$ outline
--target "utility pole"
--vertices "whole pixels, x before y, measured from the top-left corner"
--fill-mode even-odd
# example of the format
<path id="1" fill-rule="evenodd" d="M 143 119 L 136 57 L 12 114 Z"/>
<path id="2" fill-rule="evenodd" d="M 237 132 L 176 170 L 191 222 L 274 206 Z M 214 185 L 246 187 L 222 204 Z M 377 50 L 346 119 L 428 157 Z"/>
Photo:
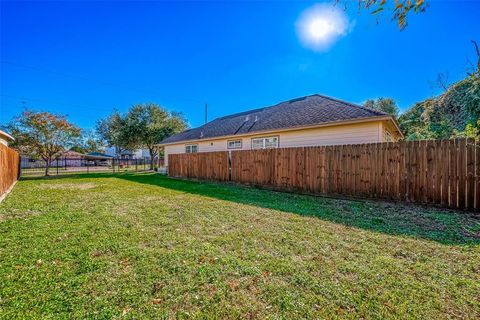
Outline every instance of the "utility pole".
<path id="1" fill-rule="evenodd" d="M 208 113 L 208 105 L 209 104 L 205 103 L 205 125 L 208 121 L 208 115 L 207 117 Z"/>

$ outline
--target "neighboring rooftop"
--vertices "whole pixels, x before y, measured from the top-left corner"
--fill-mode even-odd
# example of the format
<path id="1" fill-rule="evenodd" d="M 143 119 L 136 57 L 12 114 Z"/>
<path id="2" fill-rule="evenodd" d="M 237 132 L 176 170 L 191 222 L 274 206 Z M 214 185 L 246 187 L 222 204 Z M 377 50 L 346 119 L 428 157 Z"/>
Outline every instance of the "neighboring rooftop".
<path id="1" fill-rule="evenodd" d="M 262 131 L 290 128 L 313 125 L 332 122 L 343 121 L 380 116 L 386 116 L 385 113 L 377 111 L 358 105 L 339 100 L 325 96 L 316 94 L 287 101 L 271 106 L 243 112 L 218 118 L 199 127 L 187 130 L 167 138 L 160 142 L 162 144 L 193 140 L 204 139 L 225 136 L 238 135 Z"/>
<path id="2" fill-rule="evenodd" d="M 15 139 L 9 134 L 1 130 L 0 131 L 0 138 L 1 138 L 8 141 L 14 141 Z"/>
<path id="3" fill-rule="evenodd" d="M 71 158 L 80 158 L 84 157 L 84 154 L 75 151 L 69 150 L 64 152 L 63 151 L 62 157 Z"/>
<path id="4" fill-rule="evenodd" d="M 85 158 L 90 159 L 110 159 L 114 157 L 103 153 L 97 152 L 90 152 L 85 155 Z"/>

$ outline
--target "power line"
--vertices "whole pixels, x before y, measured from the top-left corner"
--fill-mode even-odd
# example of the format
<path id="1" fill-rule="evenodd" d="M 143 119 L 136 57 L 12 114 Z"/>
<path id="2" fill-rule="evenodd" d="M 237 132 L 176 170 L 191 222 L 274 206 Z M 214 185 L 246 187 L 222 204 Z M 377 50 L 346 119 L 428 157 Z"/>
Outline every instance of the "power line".
<path id="1" fill-rule="evenodd" d="M 154 94 L 160 97 L 160 93 L 146 89 L 119 84 L 111 82 L 106 82 L 102 80 L 97 80 L 84 76 L 50 70 L 44 68 L 40 68 L 33 66 L 4 60 L 0 60 L 0 63 L 17 67 L 34 70 L 34 71 L 41 72 L 68 78 L 73 78 L 91 83 L 94 82 L 101 85 L 110 87 L 125 92 L 125 89 L 129 89 L 133 91 Z M 35 101 L 66 106 L 67 107 L 71 107 L 97 111 L 100 109 L 96 108 L 67 104 L 61 102 L 42 99 L 28 98 L 22 97 L 18 97 L 10 95 L 2 94 L 2 96 L 11 96 L 9 97 L 35 102 Z M 179 99 L 175 98 L 172 100 L 183 101 L 200 105 L 204 103 L 199 100 L 188 98 L 183 97 Z"/>
<path id="2" fill-rule="evenodd" d="M 39 68 L 34 66 L 22 64 L 14 62 L 4 60 L 0 60 L 0 63 L 14 66 L 22 68 L 34 70 L 40 72 L 48 73 L 54 75 L 71 78 L 75 78 L 79 80 L 90 82 L 95 82 L 98 84 L 115 88 L 116 87 L 124 92 L 126 88 L 134 91 L 153 94 L 158 95 L 162 95 L 158 92 L 147 89 L 134 87 L 122 84 L 114 83 L 113 82 L 94 79 L 80 75 L 78 75 L 67 73 L 50 70 L 43 68 Z M 182 97 L 180 100 L 188 101 L 197 103 L 201 103 L 199 100 L 187 98 Z"/>
<path id="3" fill-rule="evenodd" d="M 99 111 L 99 108 L 88 107 L 76 105 L 68 104 L 66 104 L 62 102 L 54 101 L 45 99 L 29 98 L 18 96 L 6 94 L 0 94 L 0 96 L 22 100 L 24 100 L 19 102 L 28 101 L 33 102 L 37 101 L 38 102 L 42 102 L 50 104 L 61 105 L 66 107 L 93 110 Z"/>
<path id="4" fill-rule="evenodd" d="M 31 98 L 1 93 L 0 96 L 9 98 L 18 99 L 18 103 L 23 105 L 16 105 L 9 103 L 7 104 L 1 101 L 0 102 L 0 107 L 5 105 L 9 105 L 17 109 L 26 109 L 30 108 L 32 109 L 36 109 L 35 107 L 31 107 L 26 105 L 26 101 L 33 102 L 41 102 L 46 103 L 52 105 L 57 105 L 72 108 L 84 110 L 104 111 L 107 111 L 100 108 L 80 106 L 81 105 L 74 105 L 62 102 L 45 99 Z M 111 112 L 116 108 L 112 106 L 109 112 Z M 60 113 L 65 114 L 61 110 Z M 81 116 L 87 116 L 86 114 Z"/>

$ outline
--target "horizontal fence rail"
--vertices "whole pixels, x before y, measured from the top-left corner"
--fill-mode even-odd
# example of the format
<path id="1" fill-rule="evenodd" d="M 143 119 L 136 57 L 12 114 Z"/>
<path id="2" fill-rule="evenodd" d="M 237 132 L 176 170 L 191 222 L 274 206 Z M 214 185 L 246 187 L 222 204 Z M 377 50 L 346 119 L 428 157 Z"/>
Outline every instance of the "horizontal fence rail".
<path id="1" fill-rule="evenodd" d="M 445 207 L 480 211 L 480 143 L 470 139 L 456 139 L 452 140 L 435 140 L 347 145 L 250 150 L 189 154 L 169 154 L 169 176 L 222 181 L 231 181 L 239 183 L 274 187 L 280 189 L 327 195 L 336 195 L 404 201 L 418 203 L 433 204 Z"/>
<path id="2" fill-rule="evenodd" d="M 17 152 L 4 145 L 0 143 L 0 197 L 6 192 L 7 192 L 12 185 L 18 180 L 19 174 L 19 164 L 20 158 Z"/>

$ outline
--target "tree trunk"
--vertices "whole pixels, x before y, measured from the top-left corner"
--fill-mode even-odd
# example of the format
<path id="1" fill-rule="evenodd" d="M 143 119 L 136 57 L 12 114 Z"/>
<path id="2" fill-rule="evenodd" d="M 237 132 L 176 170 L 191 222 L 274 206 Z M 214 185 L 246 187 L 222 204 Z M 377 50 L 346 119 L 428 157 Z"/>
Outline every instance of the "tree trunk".
<path id="1" fill-rule="evenodd" d="M 50 160 L 46 160 L 45 175 L 45 176 L 49 176 L 50 162 Z"/>
<path id="2" fill-rule="evenodd" d="M 156 156 L 155 147 L 151 148 L 149 148 L 150 160 L 150 170 L 154 170 L 154 160 Z"/>

